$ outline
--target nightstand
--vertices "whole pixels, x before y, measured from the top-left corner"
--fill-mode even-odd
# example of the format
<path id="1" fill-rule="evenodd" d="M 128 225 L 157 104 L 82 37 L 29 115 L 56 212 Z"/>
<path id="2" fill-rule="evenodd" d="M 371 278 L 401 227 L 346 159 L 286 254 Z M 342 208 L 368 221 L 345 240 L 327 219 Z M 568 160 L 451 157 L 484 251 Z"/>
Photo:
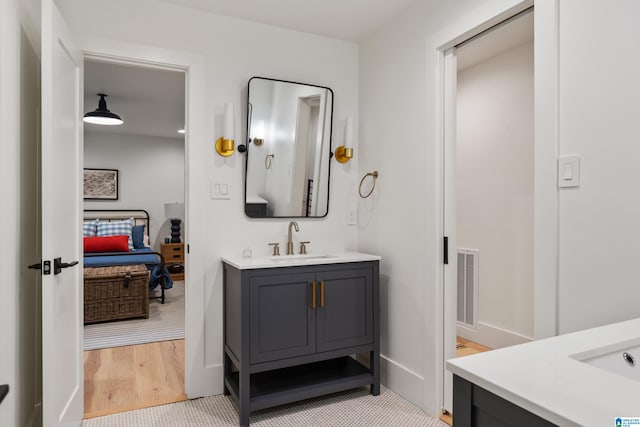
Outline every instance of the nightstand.
<path id="1" fill-rule="evenodd" d="M 169 270 L 172 280 L 184 280 L 184 243 L 168 243 L 166 244 L 161 244 L 161 253 L 164 258 L 166 267 Z M 181 267 L 180 272 L 178 273 L 171 273 L 172 269 L 172 266 L 177 266 Z"/>

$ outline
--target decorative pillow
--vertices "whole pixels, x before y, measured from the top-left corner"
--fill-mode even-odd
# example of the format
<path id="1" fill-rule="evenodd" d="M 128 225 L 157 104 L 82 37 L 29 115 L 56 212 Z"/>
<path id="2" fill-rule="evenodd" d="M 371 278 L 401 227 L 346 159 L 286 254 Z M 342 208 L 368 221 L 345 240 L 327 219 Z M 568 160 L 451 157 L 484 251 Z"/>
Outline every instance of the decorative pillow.
<path id="1" fill-rule="evenodd" d="M 132 227 L 132 239 L 134 248 L 137 249 L 143 248 L 145 247 L 144 242 L 144 234 L 145 226 L 144 224 L 142 225 L 137 225 Z"/>
<path id="2" fill-rule="evenodd" d="M 124 235 L 128 236 L 128 241 L 129 251 L 134 249 L 132 238 L 131 239 L 132 234 L 133 218 L 121 221 L 113 221 L 109 222 L 103 221 L 98 222 L 96 236 L 101 237 Z"/>
<path id="3" fill-rule="evenodd" d="M 123 235 L 113 235 L 115 236 L 99 237 L 84 237 L 84 253 L 107 252 L 129 252 L 129 248 L 128 244 L 129 236 Z"/>
<path id="4" fill-rule="evenodd" d="M 83 224 L 83 237 L 92 237 L 96 236 L 98 220 L 93 220 L 91 221 L 84 221 Z"/>

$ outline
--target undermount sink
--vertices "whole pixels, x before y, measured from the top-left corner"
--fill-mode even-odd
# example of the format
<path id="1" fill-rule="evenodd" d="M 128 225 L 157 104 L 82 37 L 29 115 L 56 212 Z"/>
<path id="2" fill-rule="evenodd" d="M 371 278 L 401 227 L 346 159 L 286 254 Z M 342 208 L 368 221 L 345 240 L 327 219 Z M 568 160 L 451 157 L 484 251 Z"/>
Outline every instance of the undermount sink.
<path id="1" fill-rule="evenodd" d="M 572 358 L 615 374 L 622 375 L 632 380 L 640 381 L 640 337 L 632 340 L 577 354 L 571 356 Z"/>
<path id="2" fill-rule="evenodd" d="M 296 255 L 287 255 L 273 256 L 269 257 L 270 260 L 277 261 L 294 261 L 313 260 L 324 259 L 333 257 L 332 255 L 324 254 L 300 254 Z"/>

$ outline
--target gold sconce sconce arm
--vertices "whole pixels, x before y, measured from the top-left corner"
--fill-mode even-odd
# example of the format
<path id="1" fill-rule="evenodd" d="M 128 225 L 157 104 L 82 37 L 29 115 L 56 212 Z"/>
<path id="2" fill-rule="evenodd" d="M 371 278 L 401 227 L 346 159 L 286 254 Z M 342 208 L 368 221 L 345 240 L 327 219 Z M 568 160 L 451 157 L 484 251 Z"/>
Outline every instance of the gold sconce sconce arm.
<path id="1" fill-rule="evenodd" d="M 344 146 L 340 146 L 338 147 L 337 147 L 334 154 L 337 161 L 341 163 L 345 163 L 349 161 L 353 156 L 353 148 L 345 148 Z"/>
<path id="2" fill-rule="evenodd" d="M 224 157 L 227 157 L 233 154 L 235 147 L 235 143 L 233 139 L 225 139 L 221 136 L 216 142 L 215 146 L 217 153 Z"/>

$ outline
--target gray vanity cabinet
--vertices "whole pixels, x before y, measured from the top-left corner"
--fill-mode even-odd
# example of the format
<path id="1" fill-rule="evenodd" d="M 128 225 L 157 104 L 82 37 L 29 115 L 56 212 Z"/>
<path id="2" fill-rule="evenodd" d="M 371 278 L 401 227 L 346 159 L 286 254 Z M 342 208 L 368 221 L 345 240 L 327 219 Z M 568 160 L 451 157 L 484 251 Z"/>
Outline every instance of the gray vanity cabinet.
<path id="1" fill-rule="evenodd" d="M 252 364 L 274 360 L 283 359 L 311 354 L 316 351 L 316 328 L 314 311 L 310 306 L 312 291 L 310 284 L 314 282 L 316 276 L 312 273 L 283 273 L 277 269 L 271 274 L 254 276 L 250 280 L 250 360 Z"/>
<path id="2" fill-rule="evenodd" d="M 318 276 L 318 282 L 325 288 L 320 290 L 316 321 L 317 351 L 327 351 L 373 343 L 373 283 L 372 270 L 368 268 L 354 268 L 346 271 L 327 271 Z"/>
<path id="3" fill-rule="evenodd" d="M 379 394 L 379 304 L 378 261 L 273 268 L 239 269 L 224 262 L 224 350 L 225 392 L 238 404 L 241 426 L 248 425 L 250 411 L 279 405 L 369 384 L 373 395 Z M 351 357 L 356 354 L 363 355 L 369 362 L 359 363 L 363 359 Z"/>

